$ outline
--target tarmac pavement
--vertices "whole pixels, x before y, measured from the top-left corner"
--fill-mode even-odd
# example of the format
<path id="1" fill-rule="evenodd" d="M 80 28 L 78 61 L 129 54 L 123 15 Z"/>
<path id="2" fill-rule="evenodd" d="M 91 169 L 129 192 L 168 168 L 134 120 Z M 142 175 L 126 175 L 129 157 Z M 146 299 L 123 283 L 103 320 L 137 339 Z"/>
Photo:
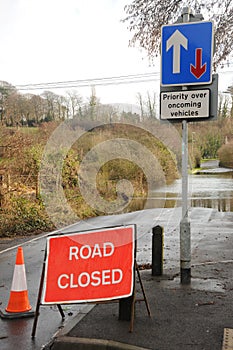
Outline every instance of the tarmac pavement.
<path id="1" fill-rule="evenodd" d="M 185 286 L 180 284 L 179 267 L 179 230 L 180 208 L 176 208 L 171 211 L 167 209 L 166 215 L 158 215 L 158 209 L 144 211 L 144 219 L 149 217 L 154 220 L 154 224 L 164 226 L 164 272 L 162 276 L 152 277 L 150 269 L 141 271 L 140 273 L 151 313 L 149 318 L 144 300 L 136 303 L 133 332 L 129 332 L 129 321 L 118 321 L 119 311 L 119 306 L 117 302 L 102 303 L 95 305 L 88 305 L 88 312 L 78 314 L 71 322 L 67 324 L 45 348 L 54 350 L 65 349 L 138 349 L 169 350 L 221 350 L 222 346 L 224 328 L 233 328 L 233 314 L 232 310 L 233 292 L 233 212 L 219 212 L 213 209 L 193 208 L 190 213 L 192 244 L 192 274 L 191 285 Z M 147 221 L 139 220 L 138 225 L 139 237 L 137 253 L 137 260 L 139 264 L 151 262 L 151 233 L 147 226 Z M 136 223 L 138 217 L 131 213 L 120 216 L 120 222 L 125 223 Z M 91 222 L 78 224 L 76 229 L 83 229 L 82 225 L 91 225 L 96 226 L 97 222 L 94 217 Z M 136 283 L 137 298 L 141 299 L 141 289 L 139 283 Z M 105 218 L 114 225 L 115 216 Z"/>

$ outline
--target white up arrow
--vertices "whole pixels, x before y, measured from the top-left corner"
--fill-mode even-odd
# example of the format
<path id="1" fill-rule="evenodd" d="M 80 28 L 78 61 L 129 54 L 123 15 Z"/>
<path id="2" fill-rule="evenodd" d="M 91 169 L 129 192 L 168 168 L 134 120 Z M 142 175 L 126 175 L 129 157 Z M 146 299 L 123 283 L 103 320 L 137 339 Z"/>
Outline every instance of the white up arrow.
<path id="1" fill-rule="evenodd" d="M 174 46 L 173 51 L 173 74 L 178 73 L 180 73 L 180 49 L 182 45 L 187 51 L 188 47 L 188 39 L 178 30 L 176 30 L 169 38 L 166 43 L 166 51 L 167 51 L 173 46 Z"/>

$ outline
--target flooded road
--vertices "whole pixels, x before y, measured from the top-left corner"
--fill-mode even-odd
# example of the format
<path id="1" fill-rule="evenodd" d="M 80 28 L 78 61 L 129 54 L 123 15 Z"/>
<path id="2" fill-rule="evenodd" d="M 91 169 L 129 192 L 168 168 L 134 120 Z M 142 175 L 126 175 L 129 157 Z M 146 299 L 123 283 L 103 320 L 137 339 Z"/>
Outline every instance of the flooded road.
<path id="1" fill-rule="evenodd" d="M 191 207 L 200 207 L 211 208 L 226 212 L 229 211 L 233 211 L 233 175 L 227 174 L 229 175 L 198 175 L 190 177 L 191 193 L 190 200 L 191 198 Z"/>
<path id="2" fill-rule="evenodd" d="M 233 169 L 221 168 L 218 165 L 218 161 L 208 161 L 203 164 L 198 174 L 188 176 L 188 207 L 197 207 L 215 209 L 221 212 L 233 212 Z M 182 179 L 180 178 L 170 184 L 153 190 L 150 197 L 146 199 L 136 198 L 131 206 L 131 210 L 137 210 L 157 208 L 169 208 L 182 207 Z"/>
<path id="3" fill-rule="evenodd" d="M 190 175 L 188 180 L 189 182 L 189 191 L 188 195 L 189 201 L 189 206 L 194 207 L 199 207 L 216 209 L 220 211 L 233 211 L 233 174 L 226 174 L 208 175 Z M 181 206 L 182 182 L 180 178 L 173 183 L 164 187 L 154 191 L 151 198 L 148 201 L 148 207 L 157 207 L 172 208 Z"/>

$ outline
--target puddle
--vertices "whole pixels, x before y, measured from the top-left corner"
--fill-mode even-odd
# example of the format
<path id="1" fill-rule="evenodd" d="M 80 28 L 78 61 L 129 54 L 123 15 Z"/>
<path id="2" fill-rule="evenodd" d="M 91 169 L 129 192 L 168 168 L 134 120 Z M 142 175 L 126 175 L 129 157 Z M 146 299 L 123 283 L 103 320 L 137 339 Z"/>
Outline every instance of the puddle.
<path id="1" fill-rule="evenodd" d="M 178 277 L 173 280 L 163 280 L 160 282 L 163 287 L 168 288 L 190 288 L 196 290 L 214 292 L 225 293 L 225 288 L 224 284 L 220 281 L 216 279 L 208 279 L 192 278 L 191 280 L 191 284 L 186 286 L 181 285 L 180 281 L 180 277 Z"/>

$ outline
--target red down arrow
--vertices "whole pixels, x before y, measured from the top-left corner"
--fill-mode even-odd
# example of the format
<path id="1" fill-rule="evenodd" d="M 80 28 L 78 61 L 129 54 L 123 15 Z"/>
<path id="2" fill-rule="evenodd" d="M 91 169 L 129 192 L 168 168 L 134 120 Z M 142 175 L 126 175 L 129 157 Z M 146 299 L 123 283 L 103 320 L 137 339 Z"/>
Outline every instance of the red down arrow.
<path id="1" fill-rule="evenodd" d="M 198 79 L 206 72 L 206 63 L 202 65 L 202 50 L 201 48 L 197 48 L 195 52 L 195 66 L 191 64 L 190 66 L 190 70 L 193 75 Z"/>

